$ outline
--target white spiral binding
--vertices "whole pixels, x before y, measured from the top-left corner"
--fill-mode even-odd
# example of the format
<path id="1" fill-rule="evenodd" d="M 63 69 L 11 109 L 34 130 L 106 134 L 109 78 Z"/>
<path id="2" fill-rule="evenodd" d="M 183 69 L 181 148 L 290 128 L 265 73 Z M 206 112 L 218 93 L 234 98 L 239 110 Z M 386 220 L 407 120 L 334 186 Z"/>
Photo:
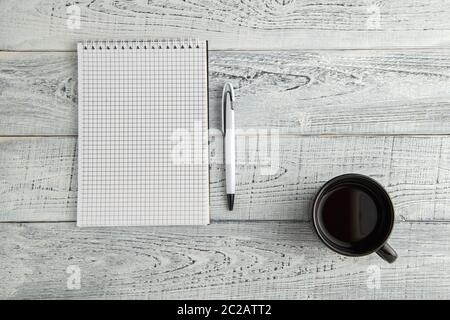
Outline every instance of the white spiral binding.
<path id="1" fill-rule="evenodd" d="M 86 50 L 129 50 L 142 49 L 146 50 L 167 49 L 187 49 L 200 48 L 200 40 L 198 39 L 186 38 L 188 39 L 172 39 L 133 40 L 129 41 L 113 40 L 105 40 L 101 41 L 95 40 L 87 40 L 83 42 L 83 49 Z"/>

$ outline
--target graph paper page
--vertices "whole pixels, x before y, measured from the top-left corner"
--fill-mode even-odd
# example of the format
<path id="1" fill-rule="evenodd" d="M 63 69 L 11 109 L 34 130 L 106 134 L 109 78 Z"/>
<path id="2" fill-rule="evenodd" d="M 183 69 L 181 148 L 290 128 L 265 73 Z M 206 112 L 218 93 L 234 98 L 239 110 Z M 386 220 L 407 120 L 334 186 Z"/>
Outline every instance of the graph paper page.
<path id="1" fill-rule="evenodd" d="M 79 135 L 78 142 L 78 189 L 77 226 L 183 225 L 209 224 L 208 122 L 207 67 L 207 41 L 120 42 L 86 42 L 78 44 Z"/>

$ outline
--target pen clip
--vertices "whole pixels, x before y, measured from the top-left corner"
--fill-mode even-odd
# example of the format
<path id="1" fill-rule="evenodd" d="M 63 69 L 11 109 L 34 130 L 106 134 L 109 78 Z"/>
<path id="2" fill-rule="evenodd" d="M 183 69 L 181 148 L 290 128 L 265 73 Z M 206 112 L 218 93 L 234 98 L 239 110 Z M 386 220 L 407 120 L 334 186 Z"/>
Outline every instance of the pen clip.
<path id="1" fill-rule="evenodd" d="M 234 110 L 234 102 L 235 98 L 234 91 L 233 87 L 231 83 L 226 83 L 224 86 L 222 94 L 222 134 L 225 135 L 226 131 L 226 116 L 227 100 L 228 95 L 230 99 L 231 110 L 235 111 Z"/>

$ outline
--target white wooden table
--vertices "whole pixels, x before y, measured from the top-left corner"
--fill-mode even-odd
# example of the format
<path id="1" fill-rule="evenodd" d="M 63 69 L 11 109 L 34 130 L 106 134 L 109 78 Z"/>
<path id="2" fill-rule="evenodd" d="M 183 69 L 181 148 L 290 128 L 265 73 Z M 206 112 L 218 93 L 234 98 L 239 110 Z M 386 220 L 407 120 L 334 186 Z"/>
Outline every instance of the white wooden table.
<path id="1" fill-rule="evenodd" d="M 29 1 L 1 0 L 0 8 L 0 298 L 289 298 L 450 298 L 450 6 L 446 0 L 388 1 L 344 0 L 330 1 L 303 0 L 229 1 L 133 1 L 79 0 L 80 28 L 76 29 L 66 10 L 73 1 Z M 237 88 L 238 128 L 272 128 L 280 131 L 280 170 L 276 175 L 262 176 L 257 165 L 238 167 L 237 201 L 234 212 L 226 212 L 223 166 L 211 164 L 211 197 L 212 225 L 204 227 L 107 228 L 80 229 L 75 226 L 77 189 L 77 88 L 75 42 L 86 39 L 145 39 L 157 37 L 198 37 L 210 40 L 210 127 L 219 128 L 219 102 L 223 81 L 231 81 Z M 371 175 L 386 187 L 394 202 L 397 221 L 390 241 L 401 257 L 390 266 L 375 255 L 360 258 L 347 258 L 330 252 L 313 233 L 309 215 L 312 194 L 328 179 L 348 171 Z M 73 290 L 67 287 L 67 266 L 76 265 L 81 269 L 81 289 Z M 380 270 L 380 287 L 367 285 L 374 266 Z"/>

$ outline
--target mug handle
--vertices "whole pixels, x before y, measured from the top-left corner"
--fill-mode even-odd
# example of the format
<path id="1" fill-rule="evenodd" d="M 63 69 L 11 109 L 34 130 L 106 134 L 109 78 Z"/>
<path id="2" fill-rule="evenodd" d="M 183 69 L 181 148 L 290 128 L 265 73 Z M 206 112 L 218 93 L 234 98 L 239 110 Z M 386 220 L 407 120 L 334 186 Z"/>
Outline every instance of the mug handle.
<path id="1" fill-rule="evenodd" d="M 389 263 L 393 263 L 397 258 L 398 256 L 395 250 L 387 243 L 385 243 L 376 253 L 383 259 Z"/>

